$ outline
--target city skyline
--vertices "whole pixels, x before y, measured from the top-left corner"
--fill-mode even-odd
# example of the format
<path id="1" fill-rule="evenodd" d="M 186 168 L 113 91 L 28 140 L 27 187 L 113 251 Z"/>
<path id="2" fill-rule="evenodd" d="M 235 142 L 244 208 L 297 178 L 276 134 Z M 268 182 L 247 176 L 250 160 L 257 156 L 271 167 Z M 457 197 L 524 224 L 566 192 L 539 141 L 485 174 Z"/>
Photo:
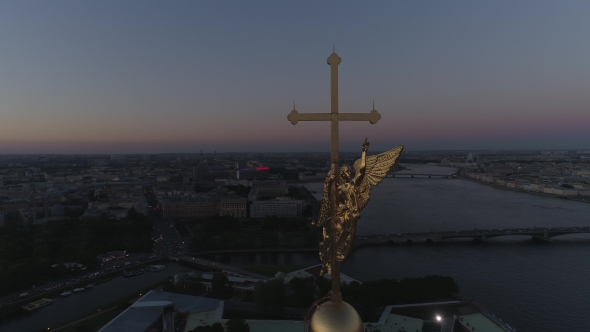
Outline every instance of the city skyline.
<path id="1" fill-rule="evenodd" d="M 295 99 L 298 112 L 329 112 L 329 67 L 325 62 L 334 45 L 343 62 L 340 66 L 340 112 L 368 112 L 374 107 L 383 115 L 379 125 L 341 124 L 341 151 L 358 151 L 365 136 L 371 143 L 371 151 L 383 151 L 402 144 L 409 150 L 560 149 L 589 149 L 590 103 L 586 90 L 590 83 L 590 46 L 586 41 L 590 4 L 582 2 L 530 2 L 488 4 L 459 2 L 425 4 L 380 2 L 331 5 L 327 3 L 300 2 L 291 4 L 226 2 L 222 3 L 80 3 L 72 2 L 28 4 L 14 1 L 0 5 L 0 153 L 115 153 L 216 152 L 328 152 L 329 144 L 328 123 L 310 123 L 298 129 L 285 119 Z"/>

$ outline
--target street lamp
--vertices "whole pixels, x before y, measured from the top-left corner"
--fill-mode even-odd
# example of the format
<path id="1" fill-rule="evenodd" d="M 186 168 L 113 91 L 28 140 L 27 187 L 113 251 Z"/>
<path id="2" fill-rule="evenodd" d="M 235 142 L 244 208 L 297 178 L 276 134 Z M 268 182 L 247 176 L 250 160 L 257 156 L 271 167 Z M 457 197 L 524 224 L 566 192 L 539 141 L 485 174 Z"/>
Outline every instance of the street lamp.
<path id="1" fill-rule="evenodd" d="M 442 319 L 443 318 L 439 315 L 436 315 L 436 319 L 439 323 Z"/>

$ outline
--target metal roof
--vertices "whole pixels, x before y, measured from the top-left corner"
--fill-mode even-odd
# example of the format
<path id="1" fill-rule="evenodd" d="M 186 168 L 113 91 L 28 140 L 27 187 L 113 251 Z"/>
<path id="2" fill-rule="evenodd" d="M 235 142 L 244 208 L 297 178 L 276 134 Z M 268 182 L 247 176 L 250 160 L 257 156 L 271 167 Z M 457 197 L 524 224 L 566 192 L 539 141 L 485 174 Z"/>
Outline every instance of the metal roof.
<path id="1" fill-rule="evenodd" d="M 498 325 L 481 313 L 476 314 L 461 316 L 458 318 L 458 322 L 470 331 L 474 328 L 474 331 L 499 332 L 505 332 L 506 330 Z"/>
<path id="2" fill-rule="evenodd" d="M 153 290 L 144 295 L 137 303 L 153 301 L 168 301 L 173 302 L 176 309 L 182 311 L 191 311 L 215 309 L 219 306 L 220 300 L 196 296 L 174 293 L 156 290 Z"/>
<path id="3" fill-rule="evenodd" d="M 173 304 L 176 309 L 182 311 L 189 311 L 212 310 L 219 308 L 219 300 L 195 296 L 152 290 L 145 295 L 102 328 L 98 332 L 143 332 L 161 317 L 162 312 L 162 308 Z"/>

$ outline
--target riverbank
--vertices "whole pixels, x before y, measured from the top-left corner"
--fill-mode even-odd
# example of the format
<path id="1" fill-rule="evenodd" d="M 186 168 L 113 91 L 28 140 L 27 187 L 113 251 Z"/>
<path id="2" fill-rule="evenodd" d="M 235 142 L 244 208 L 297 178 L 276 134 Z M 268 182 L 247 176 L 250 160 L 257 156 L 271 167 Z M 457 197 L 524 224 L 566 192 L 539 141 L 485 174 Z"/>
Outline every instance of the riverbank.
<path id="1" fill-rule="evenodd" d="M 296 252 L 314 252 L 320 249 L 316 247 L 314 248 L 277 248 L 255 249 L 238 249 L 218 250 L 199 252 L 193 252 L 187 254 L 197 256 L 203 255 L 220 254 L 226 254 L 249 253 L 265 253 L 269 252 L 273 253 Z"/>
<path id="2" fill-rule="evenodd" d="M 291 272 L 301 270 L 307 267 L 303 265 L 251 265 L 240 268 L 242 269 L 251 272 L 271 277 L 274 277 L 278 272 L 282 272 L 286 274 Z"/>
<path id="3" fill-rule="evenodd" d="M 136 265 L 118 268 L 116 270 L 108 272 L 98 271 L 94 271 L 101 273 L 89 278 L 67 284 L 66 283 L 68 279 L 63 279 L 62 286 L 53 288 L 53 289 L 47 291 L 39 292 L 25 298 L 19 299 L 8 304 L 4 303 L 0 304 L 0 319 L 5 315 L 15 311 L 20 311 L 22 305 L 44 298 L 52 298 L 57 296 L 67 290 L 72 290 L 80 287 L 84 288 L 89 284 L 94 284 L 96 285 L 104 282 L 110 280 L 115 277 L 121 276 L 122 272 L 131 268 L 135 269 L 146 268 L 150 265 L 158 263 L 164 263 L 164 258 L 162 257 L 151 259 Z M 7 298 L 16 296 L 16 293 L 10 296 L 4 296 Z M 53 280 L 52 284 L 58 283 L 57 280 Z"/>
<path id="4" fill-rule="evenodd" d="M 125 278 L 120 275 L 107 282 L 96 285 L 91 289 L 63 298 L 58 296 L 52 298 L 53 304 L 19 317 L 4 317 L 0 323 L 0 331 L 6 332 L 37 331 L 43 328 L 55 328 L 60 327 L 98 312 L 112 307 L 124 301 L 129 301 L 140 296 L 147 290 L 156 287 L 170 276 L 182 271 L 187 271 L 188 267 L 167 261 L 165 270 L 154 272 L 149 272 L 130 278 Z"/>
<path id="5" fill-rule="evenodd" d="M 586 203 L 590 203 L 590 199 L 586 200 L 574 197 L 567 196 L 563 196 L 551 194 L 539 192 L 530 191 L 516 188 L 511 188 L 504 186 L 500 186 L 492 184 L 486 182 L 482 182 L 463 176 L 459 175 L 457 178 L 459 179 L 477 183 L 488 186 L 493 188 L 524 193 L 548 197 L 557 198 Z"/>

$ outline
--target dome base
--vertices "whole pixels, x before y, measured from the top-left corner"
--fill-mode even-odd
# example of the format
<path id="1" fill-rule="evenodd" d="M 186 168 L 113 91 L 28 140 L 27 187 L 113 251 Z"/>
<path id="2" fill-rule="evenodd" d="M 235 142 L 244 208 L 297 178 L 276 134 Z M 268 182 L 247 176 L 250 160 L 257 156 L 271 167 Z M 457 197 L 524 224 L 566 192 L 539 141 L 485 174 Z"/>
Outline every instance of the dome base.
<path id="1" fill-rule="evenodd" d="M 310 322 L 310 331 L 315 332 L 363 332 L 364 328 L 360 316 L 352 306 L 343 301 L 336 305 L 329 301 L 327 301 L 319 306 L 312 315 Z"/>

